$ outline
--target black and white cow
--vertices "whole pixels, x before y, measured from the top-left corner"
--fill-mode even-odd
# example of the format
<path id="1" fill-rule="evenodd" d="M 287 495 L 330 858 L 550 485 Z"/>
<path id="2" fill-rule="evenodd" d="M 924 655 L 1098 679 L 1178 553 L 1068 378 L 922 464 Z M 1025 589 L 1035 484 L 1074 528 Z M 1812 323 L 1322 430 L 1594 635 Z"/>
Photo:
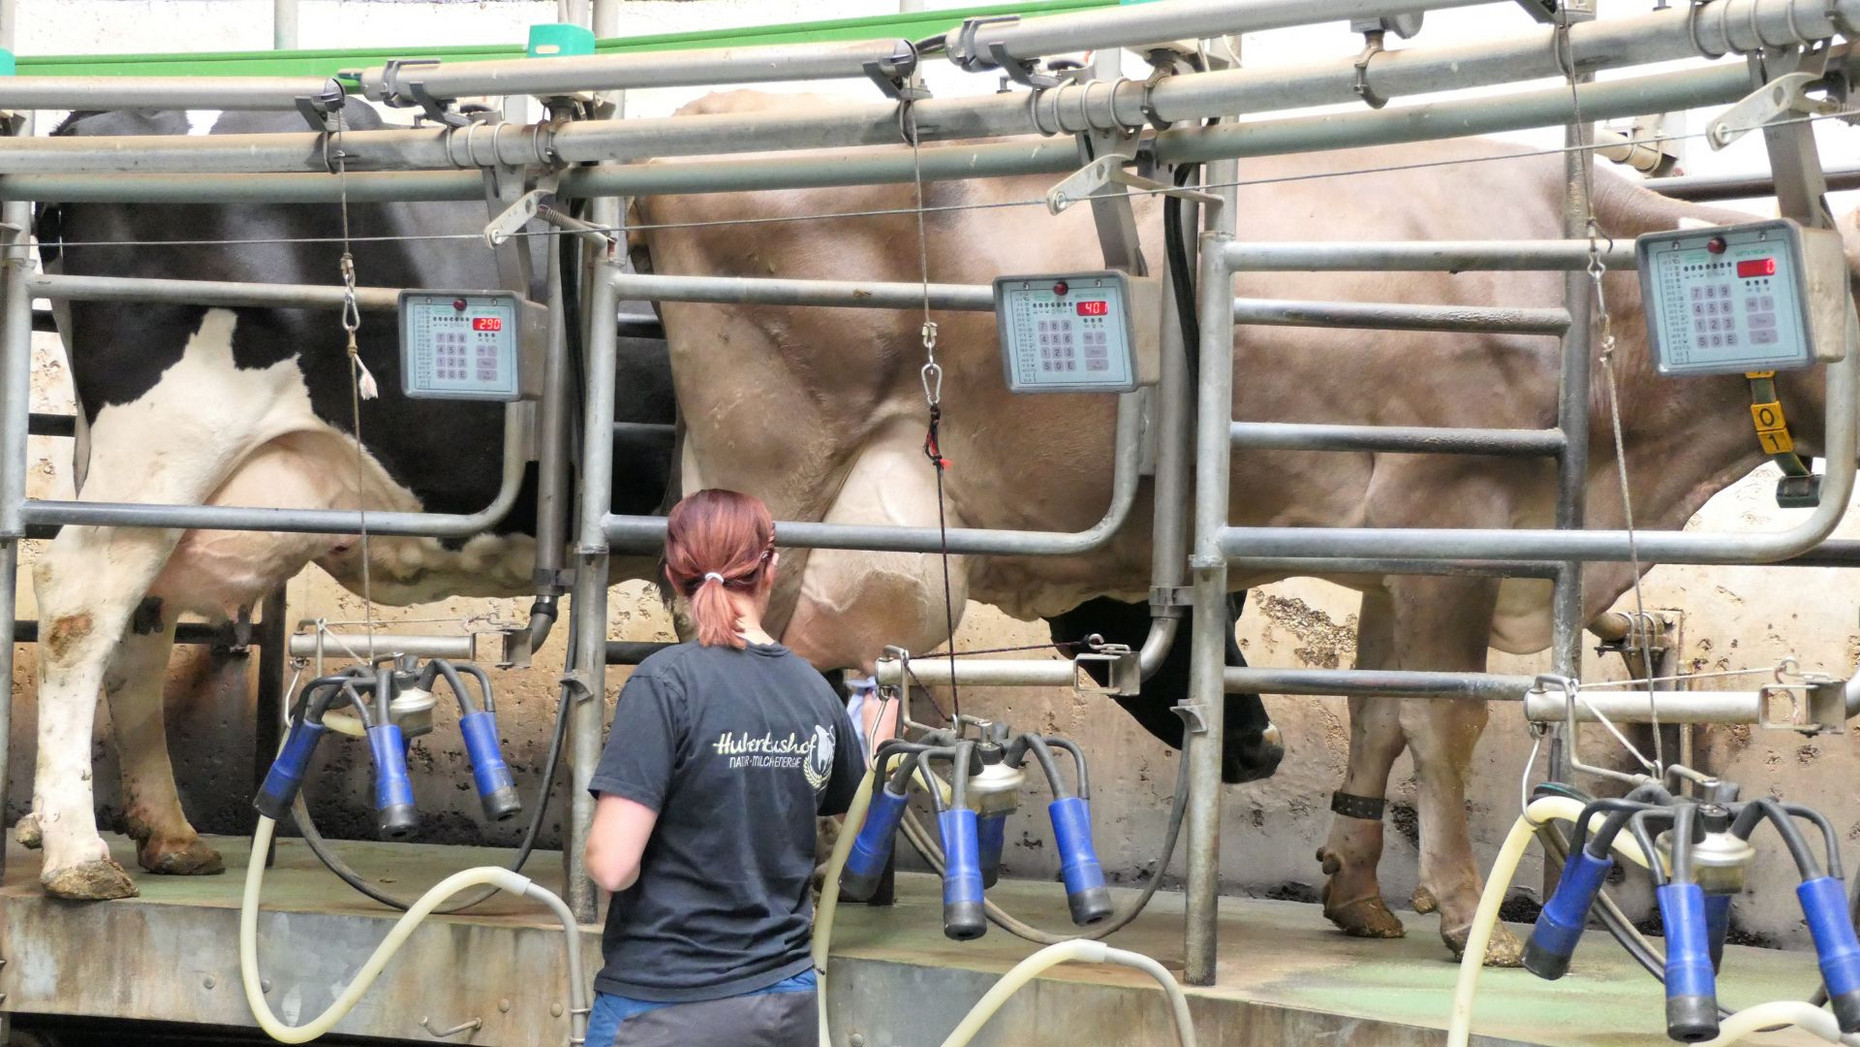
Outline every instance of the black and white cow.
<path id="1" fill-rule="evenodd" d="M 402 398 L 394 324 L 384 317 L 365 317 L 358 335 L 360 354 L 379 382 L 381 399 L 361 402 L 363 454 L 358 472 L 345 337 L 333 312 L 74 301 L 59 316 L 81 410 L 74 466 L 80 500 L 471 513 L 490 503 L 500 485 L 503 407 Z M 137 890 L 98 837 L 91 786 L 90 742 L 98 691 L 108 698 L 122 764 L 125 829 L 140 842 L 139 863 L 153 873 L 219 872 L 221 857 L 200 840 L 181 809 L 165 739 L 161 687 L 178 614 L 239 615 L 313 561 L 354 592 L 362 589 L 361 545 L 351 536 L 66 527 L 34 566 L 40 617 L 39 742 L 32 813 L 19 824 L 19 839 L 46 851 L 40 879 L 48 893 L 77 900 L 124 897 Z M 313 284 L 339 283 L 341 217 L 336 204 L 65 205 L 42 208 L 38 232 L 47 268 L 69 274 Z M 369 544 L 369 579 L 375 600 L 402 605 L 453 596 L 510 596 L 529 592 L 533 559 L 534 473 L 511 511 L 492 532 L 464 541 L 374 537 Z M 462 289 L 498 286 L 493 257 L 476 240 L 487 215 L 481 205 L 357 203 L 349 208 L 359 284 Z M 64 136 L 301 131 L 295 116 L 209 112 L 121 113 L 75 115 L 55 132 Z M 622 338 L 616 422 L 671 422 L 675 414 L 664 342 Z M 621 513 L 653 513 L 664 501 L 675 455 L 668 439 L 615 435 L 614 506 Z M 1281 752 L 1256 696 L 1229 696 L 1227 778 L 1236 782 L 1271 774 Z M 1097 633 L 1138 646 L 1148 626 L 1148 607 L 1100 598 L 1050 622 L 1057 640 Z M 1158 738 L 1179 746 L 1182 727 L 1166 709 L 1186 691 L 1186 645 L 1180 643 L 1141 699 L 1119 699 Z M 374 112 L 351 105 L 350 128 L 380 126 Z M 643 573 L 646 563 L 616 560 L 616 575 Z"/>
<path id="2" fill-rule="evenodd" d="M 360 406 L 365 452 L 358 470 L 344 332 L 332 311 L 210 308 L 168 304 L 73 302 L 59 315 L 80 409 L 74 472 L 81 500 L 471 513 L 491 503 L 500 485 L 504 406 L 402 398 L 395 322 L 365 315 L 358 336 L 360 353 L 383 392 Z M 139 863 L 157 873 L 218 871 L 221 858 L 201 842 L 180 808 L 163 732 L 161 688 L 177 615 L 235 616 L 314 561 L 350 589 L 361 590 L 360 546 L 351 536 L 66 527 L 33 571 L 41 617 L 39 741 L 33 809 L 18 834 L 46 850 L 41 879 L 50 894 L 76 898 L 120 898 L 136 891 L 98 837 L 92 806 L 90 740 L 98 689 L 107 696 L 122 758 L 125 828 L 140 842 Z M 68 274 L 316 284 L 339 284 L 341 215 L 335 205 L 83 205 L 43 208 L 38 233 L 48 268 Z M 534 554 L 534 465 L 513 509 L 491 532 L 463 541 L 373 537 L 369 543 L 371 587 L 376 600 L 401 605 L 456 595 L 507 596 L 529 591 Z M 493 254 L 472 239 L 395 240 L 481 231 L 487 211 L 468 204 L 357 202 L 349 207 L 357 281 L 365 285 L 469 289 L 499 286 Z M 303 130 L 295 116 L 208 112 L 120 113 L 77 114 L 55 132 L 62 135 L 196 134 Z M 670 423 L 674 410 L 663 341 L 621 339 L 617 421 Z M 671 439 L 616 435 L 614 499 L 621 512 L 653 512 L 663 502 L 673 458 Z M 350 127 L 379 126 L 374 112 L 352 105 Z"/>

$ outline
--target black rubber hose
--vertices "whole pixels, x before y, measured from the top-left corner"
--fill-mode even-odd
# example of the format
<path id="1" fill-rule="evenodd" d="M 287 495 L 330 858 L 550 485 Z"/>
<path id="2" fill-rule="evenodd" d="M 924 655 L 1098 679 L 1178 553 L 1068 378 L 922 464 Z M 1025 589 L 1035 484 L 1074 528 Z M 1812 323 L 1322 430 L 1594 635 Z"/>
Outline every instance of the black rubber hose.
<path id="1" fill-rule="evenodd" d="M 1731 831 L 1734 835 L 1747 839 L 1759 818 L 1767 818 L 1787 847 L 1803 881 L 1816 877 L 1819 871 L 1812 852 L 1804 836 L 1781 805 L 1772 800 L 1760 799 L 1746 803 L 1734 819 Z"/>
<path id="2" fill-rule="evenodd" d="M 1199 354 L 1200 338 L 1194 281 L 1183 223 L 1183 198 L 1173 195 L 1165 195 L 1163 204 L 1165 251 L 1182 334 L 1188 387 L 1192 391 L 1198 387 Z M 1183 187 L 1193 180 L 1199 169 L 1199 164 L 1181 164 L 1176 167 L 1173 180 L 1175 186 Z"/>
<path id="3" fill-rule="evenodd" d="M 1064 750 L 1071 754 L 1075 762 L 1076 778 L 1076 794 L 1080 799 L 1089 800 L 1090 796 L 1088 770 L 1085 756 L 1080 747 L 1067 739 L 1055 736 L 1048 736 L 1043 739 L 1050 746 Z"/>
<path id="4" fill-rule="evenodd" d="M 551 799 L 553 783 L 566 742 L 570 710 L 575 702 L 566 683 L 561 689 L 554 729 L 533 813 L 516 854 L 507 868 L 519 873 L 533 852 Z M 413 904 L 385 892 L 369 883 L 329 848 L 328 842 L 317 829 L 300 790 L 292 805 L 292 816 L 300 835 L 322 864 L 356 891 L 389 908 L 405 911 Z M 487 887 L 478 893 L 436 910 L 441 915 L 456 914 L 477 905 L 498 893 L 499 888 Z M 566 655 L 568 663 L 573 664 L 575 644 L 571 634 Z"/>
<path id="5" fill-rule="evenodd" d="M 1019 737 L 1027 750 L 1033 754 L 1048 780 L 1050 790 L 1055 800 L 1071 795 L 1045 740 L 1036 734 L 1027 733 Z"/>
<path id="6" fill-rule="evenodd" d="M 1836 833 L 1830 821 L 1818 811 L 1801 805 L 1793 804 L 1781 804 L 1782 809 L 1793 817 L 1807 819 L 1815 824 L 1823 835 L 1826 860 L 1826 875 L 1835 879 L 1844 879 Z"/>
<path id="7" fill-rule="evenodd" d="M 1653 836 L 1648 826 L 1650 819 L 1664 813 L 1653 808 L 1635 813 L 1630 817 L 1629 828 L 1648 860 L 1647 870 L 1656 887 L 1665 885 L 1670 881 L 1659 859 Z"/>

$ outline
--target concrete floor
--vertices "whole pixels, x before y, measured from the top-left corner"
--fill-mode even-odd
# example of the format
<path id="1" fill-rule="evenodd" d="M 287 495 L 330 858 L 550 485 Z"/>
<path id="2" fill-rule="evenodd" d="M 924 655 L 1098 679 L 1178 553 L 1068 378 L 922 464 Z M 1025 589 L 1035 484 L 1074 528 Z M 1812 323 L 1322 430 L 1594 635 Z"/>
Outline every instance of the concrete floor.
<path id="1" fill-rule="evenodd" d="M 49 901 L 37 889 L 38 856 L 9 841 L 4 889 L 0 889 L 0 989 L 4 1010 L 250 1026 L 238 976 L 235 932 L 247 843 L 218 837 L 229 874 L 195 878 L 140 876 L 141 898 L 89 906 Z M 1437 940 L 1432 918 L 1403 914 L 1412 934 L 1401 941 L 1357 941 L 1332 932 L 1314 905 L 1230 898 L 1223 901 L 1219 984 L 1190 991 L 1201 1044 L 1431 1044 L 1440 1042 L 1456 969 Z M 499 897 L 467 916 L 428 922 L 339 1032 L 435 1042 L 427 1031 L 479 1019 L 482 1027 L 446 1043 L 546 1045 L 567 1033 L 559 995 L 564 976 L 560 932 L 525 903 Z M 980 941 L 958 944 L 941 937 L 938 882 L 927 876 L 903 874 L 895 908 L 842 907 L 835 933 L 829 997 L 835 1043 L 861 1047 L 910 1047 L 937 1043 L 999 974 L 1035 949 L 993 926 Z M 300 841 L 282 841 L 266 881 L 260 947 L 268 998 L 287 1020 L 306 1021 L 340 991 L 392 919 L 321 869 Z M 1604 934 L 1594 933 L 1582 945 L 1572 974 L 1553 984 L 1519 971 L 1489 971 L 1482 983 L 1475 1042 L 1602 1046 L 1664 1043 L 1661 992 Z M 1166 1009 L 1154 985 L 1131 970 L 1059 967 L 1004 1007 L 976 1044 L 1167 1044 Z M 458 868 L 506 860 L 508 852 L 456 847 L 341 843 L 341 851 L 364 875 L 411 896 Z M 1805 954 L 1728 948 L 1721 998 L 1732 1005 L 1806 994 L 1816 982 L 1813 961 Z M 1160 892 L 1144 915 L 1111 943 L 1151 955 L 1180 971 L 1181 896 Z M 1052 930 L 1066 929 L 1063 894 L 1058 884 L 1018 881 L 999 884 L 990 896 L 1020 916 Z M 544 884 L 560 885 L 559 854 L 537 853 L 527 871 Z M 1821 1042 L 1793 1032 L 1747 1042 L 1782 1045 Z M 598 937 L 590 927 L 581 936 L 586 962 L 598 963 Z M 117 858 L 133 869 L 130 844 L 112 839 Z"/>

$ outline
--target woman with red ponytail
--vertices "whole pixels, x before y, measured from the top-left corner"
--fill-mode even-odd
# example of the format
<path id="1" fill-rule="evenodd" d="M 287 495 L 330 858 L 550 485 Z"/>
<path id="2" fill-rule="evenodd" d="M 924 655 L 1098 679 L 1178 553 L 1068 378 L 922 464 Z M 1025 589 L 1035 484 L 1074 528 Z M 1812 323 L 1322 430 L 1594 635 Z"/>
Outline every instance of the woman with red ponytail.
<path id="1" fill-rule="evenodd" d="M 732 490 L 704 490 L 684 498 L 668 515 L 664 578 L 695 626 L 695 640 L 656 653 L 638 666 L 621 691 L 604 754 L 589 787 L 599 800 L 585 855 L 588 873 L 611 897 L 603 937 L 604 967 L 597 976 L 586 1047 L 809 1047 L 817 1042 L 815 987 L 810 950 L 816 817 L 845 813 L 865 768 L 859 740 L 836 694 L 809 664 L 771 638 L 762 627 L 779 560 L 770 512 L 758 499 Z"/>

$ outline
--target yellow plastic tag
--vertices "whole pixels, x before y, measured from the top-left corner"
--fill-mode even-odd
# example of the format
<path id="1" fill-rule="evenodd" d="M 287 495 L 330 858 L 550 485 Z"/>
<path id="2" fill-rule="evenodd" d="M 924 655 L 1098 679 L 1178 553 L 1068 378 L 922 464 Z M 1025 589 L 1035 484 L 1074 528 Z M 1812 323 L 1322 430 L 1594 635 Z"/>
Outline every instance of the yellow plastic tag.
<path id="1" fill-rule="evenodd" d="M 1766 454 L 1781 454 L 1794 452 L 1794 444 L 1789 431 L 1785 428 L 1773 430 L 1759 430 L 1757 434 L 1760 443 Z"/>
<path id="2" fill-rule="evenodd" d="M 1787 429 L 1787 422 L 1780 404 L 1777 400 L 1752 404 L 1750 408 L 1756 430 L 1762 432 Z"/>

